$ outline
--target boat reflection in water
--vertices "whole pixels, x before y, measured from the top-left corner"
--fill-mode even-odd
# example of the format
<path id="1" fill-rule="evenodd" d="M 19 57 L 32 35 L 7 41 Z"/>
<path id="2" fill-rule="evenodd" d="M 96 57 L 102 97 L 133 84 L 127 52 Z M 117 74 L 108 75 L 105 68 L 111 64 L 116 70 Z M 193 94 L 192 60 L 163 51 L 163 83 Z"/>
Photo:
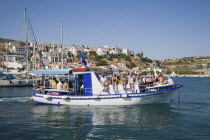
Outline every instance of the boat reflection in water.
<path id="1" fill-rule="evenodd" d="M 53 137 L 58 136 L 64 135 L 63 133 L 69 137 L 76 138 L 86 137 L 91 138 L 118 138 L 126 136 L 130 131 L 129 137 L 134 138 L 136 134 L 140 134 L 142 130 L 149 129 L 160 131 L 173 127 L 173 122 L 175 117 L 171 107 L 167 104 L 160 104 L 158 105 L 153 105 L 131 106 L 117 106 L 119 107 L 104 106 L 59 106 L 39 105 L 31 106 L 32 117 L 37 128 L 38 127 L 46 127 L 52 131 L 54 136 L 48 135 Z M 63 132 L 60 130 L 66 130 Z M 68 131 L 68 133 L 64 132 Z"/>

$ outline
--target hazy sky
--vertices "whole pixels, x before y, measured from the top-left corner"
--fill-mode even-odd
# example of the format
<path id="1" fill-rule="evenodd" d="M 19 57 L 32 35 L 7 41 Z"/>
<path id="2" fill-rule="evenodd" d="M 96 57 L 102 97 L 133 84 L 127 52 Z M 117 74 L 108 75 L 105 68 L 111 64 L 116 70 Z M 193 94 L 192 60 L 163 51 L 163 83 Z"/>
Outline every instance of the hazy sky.
<path id="1" fill-rule="evenodd" d="M 161 59 L 177 57 L 177 58 L 193 56 L 210 56 L 210 0 L 1 0 L 0 17 L 0 37 L 4 38 L 22 40 L 24 41 L 24 19 L 23 12 L 25 7 L 32 24 L 36 37 L 39 42 L 54 43 L 61 44 L 61 23 L 64 27 L 64 44 L 73 45 L 88 45 L 91 47 L 102 46 L 106 45 L 111 46 L 115 45 L 121 48 L 128 48 L 136 51 L 143 51 L 146 56 L 152 59 Z M 32 41 L 30 36 L 28 41 Z"/>

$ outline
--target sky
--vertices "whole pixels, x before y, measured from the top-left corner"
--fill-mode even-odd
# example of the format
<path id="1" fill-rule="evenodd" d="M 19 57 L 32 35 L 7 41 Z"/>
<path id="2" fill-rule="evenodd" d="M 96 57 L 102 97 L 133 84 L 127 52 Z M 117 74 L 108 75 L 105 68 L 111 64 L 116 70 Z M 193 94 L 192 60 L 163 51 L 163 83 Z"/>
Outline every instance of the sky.
<path id="1" fill-rule="evenodd" d="M 61 26 L 63 23 L 64 31 L 64 45 L 89 45 L 90 47 L 105 46 L 116 46 L 120 48 L 127 48 L 135 51 L 135 53 L 142 52 L 151 59 L 157 59 L 159 60 L 173 58 L 179 58 L 197 56 L 210 56 L 210 0 L 0 0 L 1 5 L 0 12 L 0 38 L 14 39 L 25 41 L 24 30 L 24 8 L 27 8 L 27 16 L 30 18 L 37 41 L 41 42 L 61 44 Z M 29 41 L 32 41 L 32 37 L 29 33 Z"/>

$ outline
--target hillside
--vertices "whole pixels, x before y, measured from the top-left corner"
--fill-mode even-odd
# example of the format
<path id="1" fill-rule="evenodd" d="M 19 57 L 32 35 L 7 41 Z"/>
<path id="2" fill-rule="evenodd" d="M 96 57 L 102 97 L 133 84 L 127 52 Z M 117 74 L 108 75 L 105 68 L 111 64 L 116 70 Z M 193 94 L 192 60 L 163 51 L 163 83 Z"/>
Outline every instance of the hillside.
<path id="1" fill-rule="evenodd" d="M 146 57 L 142 57 L 142 56 L 140 57 L 128 56 L 124 54 L 114 54 L 116 55 L 112 54 L 106 55 L 103 56 L 95 54 L 89 54 L 91 55 L 86 55 L 85 58 L 89 59 L 87 60 L 92 60 L 96 61 L 96 65 L 99 66 L 103 65 L 106 66 L 113 64 L 122 63 L 126 63 L 126 65 L 128 68 L 139 67 L 141 69 L 145 69 L 149 67 L 158 67 L 157 63 L 152 61 L 152 60 Z"/>
<path id="2" fill-rule="evenodd" d="M 101 55 L 97 55 L 95 51 L 94 51 L 84 57 L 88 59 L 89 60 L 93 60 L 95 61 L 97 66 L 108 66 L 112 64 L 123 63 L 125 63 L 127 67 L 131 69 L 131 68 L 138 67 L 140 68 L 140 70 L 148 68 L 158 68 L 165 69 L 165 73 L 172 73 L 173 71 L 178 74 L 210 74 L 210 56 L 202 57 L 186 57 L 179 59 L 169 59 L 160 61 L 158 60 L 151 60 L 150 58 L 144 57 L 144 53 L 139 53 L 135 56 L 128 56 L 124 54 L 115 54 Z M 19 45 L 24 45 L 25 43 L 19 40 L 8 39 L 0 38 L 0 42 L 2 43 L 17 42 L 21 44 Z M 68 55 L 72 54 L 70 53 L 70 51 Z"/>
<path id="3" fill-rule="evenodd" d="M 210 74 L 210 56 L 205 56 L 207 57 L 186 57 L 179 59 L 171 59 L 165 60 L 161 62 L 161 66 L 168 68 L 168 73 L 172 72 L 170 71 L 175 71 L 175 73 L 182 74 Z"/>
<path id="4" fill-rule="evenodd" d="M 8 39 L 0 38 L 0 42 L 3 43 L 16 42 L 20 43 L 21 45 L 25 45 L 25 42 L 18 40 Z"/>

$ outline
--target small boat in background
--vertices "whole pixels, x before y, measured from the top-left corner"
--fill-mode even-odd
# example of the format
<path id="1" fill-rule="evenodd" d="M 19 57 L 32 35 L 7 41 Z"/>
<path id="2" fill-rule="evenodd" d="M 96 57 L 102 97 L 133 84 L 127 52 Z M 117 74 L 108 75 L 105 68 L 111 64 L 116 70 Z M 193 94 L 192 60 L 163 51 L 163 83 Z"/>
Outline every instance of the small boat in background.
<path id="1" fill-rule="evenodd" d="M 0 87 L 20 87 L 33 86 L 33 85 L 37 80 L 41 80 L 40 78 L 36 78 L 33 76 L 29 76 L 29 78 L 28 79 L 23 76 L 19 74 L 20 75 L 8 74 L 0 74 Z"/>

